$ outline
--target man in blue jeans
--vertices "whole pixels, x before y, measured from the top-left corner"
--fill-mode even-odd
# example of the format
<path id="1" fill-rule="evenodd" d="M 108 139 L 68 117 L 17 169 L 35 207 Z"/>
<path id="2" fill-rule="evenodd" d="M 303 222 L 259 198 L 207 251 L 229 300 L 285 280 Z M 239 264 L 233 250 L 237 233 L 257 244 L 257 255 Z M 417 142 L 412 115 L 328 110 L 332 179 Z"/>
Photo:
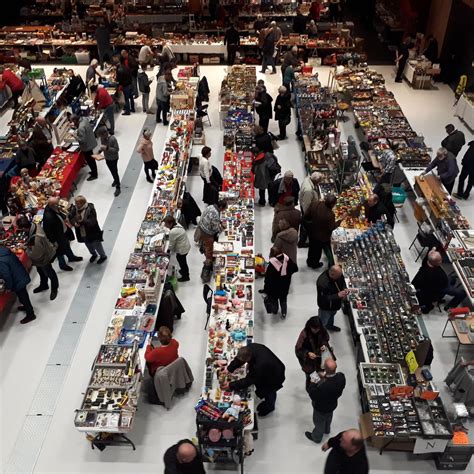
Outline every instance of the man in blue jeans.
<path id="1" fill-rule="evenodd" d="M 274 411 L 277 395 L 277 391 L 282 388 L 285 377 L 285 366 L 271 350 L 262 344 L 252 343 L 239 349 L 236 357 L 228 366 L 227 370 L 231 373 L 245 364 L 247 364 L 247 377 L 224 384 L 221 388 L 233 390 L 243 390 L 255 384 L 256 391 L 256 395 L 263 400 L 257 407 L 257 412 L 260 417 L 265 416 Z"/>
<path id="2" fill-rule="evenodd" d="M 337 265 L 334 265 L 320 275 L 317 281 L 317 294 L 319 311 L 318 314 L 322 324 L 328 330 L 338 332 L 342 329 L 334 325 L 334 320 L 335 314 L 341 309 L 342 301 L 347 297 L 348 293 L 341 266 Z"/>

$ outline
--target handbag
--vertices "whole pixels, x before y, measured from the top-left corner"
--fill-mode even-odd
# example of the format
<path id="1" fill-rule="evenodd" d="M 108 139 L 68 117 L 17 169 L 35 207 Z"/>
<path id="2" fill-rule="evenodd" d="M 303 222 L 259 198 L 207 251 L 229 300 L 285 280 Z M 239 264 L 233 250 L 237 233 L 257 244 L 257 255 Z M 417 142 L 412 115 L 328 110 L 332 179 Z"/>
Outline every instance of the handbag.
<path id="1" fill-rule="evenodd" d="M 273 180 L 280 172 L 281 174 L 281 165 L 280 165 L 275 157 L 273 157 L 273 161 L 271 165 L 269 167 L 270 176 L 271 176 Z"/>
<path id="2" fill-rule="evenodd" d="M 264 298 L 264 305 L 267 312 L 267 314 L 274 314 L 278 312 L 278 302 L 273 296 L 267 295 Z"/>

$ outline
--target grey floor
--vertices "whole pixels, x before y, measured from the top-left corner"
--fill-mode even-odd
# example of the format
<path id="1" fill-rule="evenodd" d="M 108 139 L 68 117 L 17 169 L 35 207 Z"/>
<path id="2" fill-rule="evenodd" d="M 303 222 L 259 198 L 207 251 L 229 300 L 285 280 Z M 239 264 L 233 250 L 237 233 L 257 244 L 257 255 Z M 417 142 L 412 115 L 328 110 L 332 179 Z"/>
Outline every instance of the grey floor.
<path id="1" fill-rule="evenodd" d="M 180 285 L 178 295 L 187 310 L 182 320 L 176 324 L 175 337 L 180 341 L 181 353 L 189 362 L 197 380 L 188 394 L 177 399 L 171 410 L 142 403 L 131 436 L 137 446 L 137 452 L 126 448 L 108 448 L 104 452 L 92 451 L 83 434 L 76 431 L 73 422 L 74 410 L 79 407 L 90 375 L 90 368 L 102 339 L 119 290 L 122 274 L 146 208 L 151 188 L 140 173 L 126 200 L 114 201 L 109 172 L 100 165 L 100 179 L 86 183 L 83 171 L 78 190 L 96 205 L 100 221 L 120 230 L 110 240 L 109 260 L 102 275 L 94 275 L 100 268 L 85 262 L 76 264 L 73 272 L 60 274 L 60 294 L 53 304 L 45 294 L 32 296 L 32 300 L 37 310 L 38 320 L 24 327 L 19 325 L 20 313 L 13 312 L 0 324 L 1 364 L 1 453 L 2 471 L 19 472 L 163 472 L 162 456 L 167 447 L 183 437 L 192 437 L 195 431 L 193 407 L 200 394 L 206 337 L 199 275 L 202 259 L 196 248 L 190 254 L 191 282 Z M 304 380 L 293 351 L 297 336 L 307 318 L 316 314 L 315 282 L 319 273 L 305 268 L 305 250 L 298 255 L 300 271 L 294 278 L 289 299 L 289 313 L 286 321 L 264 314 L 262 301 L 256 296 L 256 341 L 269 345 L 287 365 L 287 380 L 279 395 L 277 412 L 260 422 L 260 431 L 254 454 L 246 460 L 246 473 L 307 473 L 322 472 L 325 455 L 304 437 L 304 430 L 311 428 L 311 405 L 304 389 Z M 472 140 L 472 135 L 453 114 L 453 93 L 442 84 L 432 91 L 414 91 L 406 84 L 395 84 L 393 67 L 378 67 L 386 77 L 388 88 L 394 92 L 413 128 L 424 136 L 428 145 L 437 148 L 444 135 L 444 125 L 451 121 Z M 76 348 L 56 381 L 57 403 L 48 406 L 48 417 L 34 417 L 35 402 L 42 393 L 41 380 L 51 361 L 51 355 L 62 326 L 71 310 L 82 315 L 84 323 Z M 344 330 L 331 339 L 341 368 L 349 382 L 334 417 L 333 433 L 357 425 L 360 413 L 354 357 L 347 321 L 341 313 L 337 318 Z M 121 149 L 119 171 L 135 174 L 141 164 L 133 150 L 146 118 L 137 100 L 137 113 L 129 117 L 118 117 L 116 131 Z M 211 90 L 210 112 L 213 127 L 206 127 L 206 145 L 213 147 L 213 164 L 222 169 L 222 132 L 219 127 L 217 94 L 225 72 L 223 67 L 203 66 L 200 72 L 208 78 Z M 453 340 L 440 338 L 446 315 L 435 312 L 424 318 L 435 348 L 434 378 L 442 387 L 442 379 L 453 363 L 456 348 Z M 432 462 L 412 458 L 403 453 L 379 453 L 369 448 L 371 473 L 429 473 L 435 468 Z M 394 230 L 409 272 L 412 277 L 417 269 L 408 248 L 416 229 L 411 206 L 408 201 L 399 214 L 400 222 Z M 289 127 L 290 139 L 282 143 L 277 155 L 284 170 L 291 169 L 300 180 L 304 177 L 303 156 L 293 133 L 294 120 Z M 256 208 L 256 251 L 266 254 L 270 247 L 271 207 Z M 202 182 L 199 177 L 191 176 L 188 180 L 188 188 L 201 205 Z M 153 137 L 156 157 L 160 156 L 166 130 L 158 124 Z M 265 80 L 270 93 L 275 97 L 280 75 L 266 75 Z M 472 202 L 461 202 L 462 210 L 472 223 L 474 217 Z M 76 305 L 78 291 L 90 291 L 90 301 Z M 0 134 L 5 132 L 9 113 L 0 116 Z M 87 258 L 87 249 L 76 243 L 73 249 L 79 254 Z M 328 80 L 329 68 L 319 68 L 323 84 Z M 352 121 L 344 124 L 344 135 L 353 134 Z M 15 469 L 14 465 L 33 466 L 29 471 Z M 200 147 L 194 147 L 193 155 L 198 157 Z M 277 133 L 277 126 L 272 121 L 271 130 Z M 85 67 L 75 67 L 83 74 Z"/>

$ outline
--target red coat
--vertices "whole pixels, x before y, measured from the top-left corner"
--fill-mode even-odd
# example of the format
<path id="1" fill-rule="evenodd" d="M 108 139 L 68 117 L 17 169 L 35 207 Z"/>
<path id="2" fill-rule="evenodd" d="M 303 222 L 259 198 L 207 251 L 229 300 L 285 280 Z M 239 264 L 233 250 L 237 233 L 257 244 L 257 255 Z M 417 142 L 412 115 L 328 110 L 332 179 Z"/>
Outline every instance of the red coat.
<path id="1" fill-rule="evenodd" d="M 21 92 L 24 88 L 25 86 L 22 80 L 15 74 L 10 70 L 9 69 L 5 69 L 2 75 L 2 78 L 3 82 L 7 84 L 12 92 Z"/>
<path id="2" fill-rule="evenodd" d="M 101 87 L 100 86 L 97 90 L 94 102 L 95 106 L 100 110 L 104 110 L 105 109 L 113 103 L 113 99 L 105 88 Z"/>

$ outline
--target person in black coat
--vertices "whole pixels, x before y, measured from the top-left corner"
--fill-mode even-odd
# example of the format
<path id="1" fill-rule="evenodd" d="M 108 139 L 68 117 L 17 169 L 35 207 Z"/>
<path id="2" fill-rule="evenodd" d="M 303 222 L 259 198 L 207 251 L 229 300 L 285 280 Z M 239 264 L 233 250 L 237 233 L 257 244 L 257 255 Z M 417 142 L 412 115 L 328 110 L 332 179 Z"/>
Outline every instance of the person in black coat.
<path id="1" fill-rule="evenodd" d="M 469 146 L 461 162 L 462 166 L 461 172 L 459 176 L 458 187 L 457 193 L 454 194 L 455 198 L 468 199 L 471 191 L 474 185 L 474 141 L 470 141 L 468 145 Z M 468 181 L 465 191 L 464 188 L 464 184 L 467 177 Z"/>
<path id="2" fill-rule="evenodd" d="M 393 215 L 391 215 L 377 194 L 374 193 L 369 196 L 364 206 L 366 219 L 371 223 L 375 223 L 380 220 L 385 216 L 387 222 L 393 229 L 394 223 Z"/>
<path id="3" fill-rule="evenodd" d="M 279 94 L 276 99 L 274 107 L 275 115 L 275 120 L 278 120 L 280 135 L 279 133 L 278 139 L 283 140 L 287 138 L 286 133 L 286 127 L 291 121 L 291 97 L 285 86 L 280 86 L 278 89 Z"/>
<path id="4" fill-rule="evenodd" d="M 272 143 L 272 137 L 270 133 L 264 131 L 264 129 L 260 126 L 255 126 L 255 145 L 257 149 L 263 152 L 267 153 L 273 153 L 274 149 Z"/>
<path id="5" fill-rule="evenodd" d="M 227 30 L 224 37 L 224 45 L 227 45 L 228 65 L 233 65 L 235 61 L 237 51 L 240 45 L 240 35 L 238 31 L 232 23 Z"/>
<path id="6" fill-rule="evenodd" d="M 19 140 L 19 147 L 16 153 L 15 160 L 17 167 L 17 172 L 19 176 L 21 169 L 26 168 L 29 172 L 37 169 L 36 153 L 32 147 L 24 140 Z"/>
<path id="7" fill-rule="evenodd" d="M 42 167 L 53 152 L 54 148 L 52 144 L 52 131 L 51 127 L 46 120 L 42 117 L 37 117 L 36 122 L 32 129 L 32 133 L 31 144 L 33 149 L 35 150 L 36 160 L 40 168 Z"/>
<path id="8" fill-rule="evenodd" d="M 306 29 L 307 17 L 304 16 L 300 9 L 297 10 L 297 15 L 294 17 L 293 22 L 293 32 L 297 34 L 304 34 L 306 33 Z"/>
<path id="9" fill-rule="evenodd" d="M 57 256 L 60 268 L 65 271 L 71 271 L 74 269 L 65 263 L 65 254 L 68 258 L 69 262 L 75 262 L 82 261 L 83 257 L 75 256 L 70 246 L 68 235 L 70 232 L 65 222 L 66 218 L 62 215 L 58 207 L 59 201 L 59 197 L 49 197 L 47 205 L 44 210 L 42 225 L 47 238 L 53 243 L 57 243 L 58 247 L 57 252 Z"/>
<path id="10" fill-rule="evenodd" d="M 257 86 L 256 90 L 255 99 L 255 110 L 259 117 L 259 126 L 265 131 L 263 132 L 268 132 L 268 127 L 270 119 L 272 119 L 272 105 L 273 99 L 268 93 L 265 86 Z"/>
<path id="11" fill-rule="evenodd" d="M 275 315 L 278 308 L 278 303 L 279 301 L 281 312 L 281 318 L 285 320 L 287 313 L 287 298 L 291 283 L 292 275 L 298 271 L 297 264 L 290 259 L 286 254 L 283 254 L 280 248 L 274 246 L 270 251 L 270 260 L 265 275 L 264 288 L 260 292 L 265 294 L 270 297 L 276 302 L 275 307 L 276 311 L 274 313 Z"/>
<path id="12" fill-rule="evenodd" d="M 448 124 L 445 128 L 446 132 L 448 135 L 442 140 L 441 145 L 443 147 L 453 154 L 456 158 L 465 143 L 465 137 L 463 131 L 457 130 L 453 124 Z"/>
<path id="13" fill-rule="evenodd" d="M 431 34 L 427 36 L 427 37 L 423 54 L 427 59 L 433 63 L 436 63 L 438 60 L 438 43 L 436 38 Z"/>
<path id="14" fill-rule="evenodd" d="M 107 258 L 102 244 L 103 238 L 103 232 L 98 223 L 97 216 L 94 205 L 88 202 L 84 196 L 78 195 L 75 199 L 75 205 L 70 206 L 69 215 L 70 223 L 75 226 L 77 241 L 85 244 L 91 254 L 90 261 L 92 263 L 99 257 L 97 263 L 102 264 Z"/>
<path id="15" fill-rule="evenodd" d="M 188 439 L 184 439 L 167 449 L 164 455 L 164 461 L 165 467 L 164 474 L 205 474 L 205 471 L 201 455 L 193 443 Z"/>
<path id="16" fill-rule="evenodd" d="M 317 383 L 310 382 L 308 389 L 308 393 L 311 399 L 313 408 L 313 416 L 314 428 L 312 432 L 305 432 L 305 437 L 316 443 L 321 443 L 324 434 L 329 434 L 334 411 L 337 407 L 338 401 L 342 394 L 346 384 L 345 376 L 342 372 L 337 373 L 337 364 L 332 358 L 327 358 L 324 364 L 324 373 Z"/>
<path id="17" fill-rule="evenodd" d="M 401 83 L 403 79 L 403 73 L 407 62 L 409 58 L 409 52 L 412 47 L 413 49 L 413 43 L 411 38 L 407 38 L 403 41 L 402 45 L 398 48 L 396 58 L 397 68 L 397 72 L 395 82 Z"/>
<path id="18" fill-rule="evenodd" d="M 116 56 L 114 56 L 114 62 L 116 66 L 116 80 L 123 92 L 125 101 L 124 106 L 124 111 L 121 115 L 130 115 L 131 112 L 135 112 L 134 94 L 133 81 L 134 81 L 130 67 L 129 69 L 127 58 Z"/>
<path id="19" fill-rule="evenodd" d="M 335 314 L 342 308 L 342 301 L 347 297 L 348 292 L 341 267 L 338 265 L 334 265 L 320 275 L 317 281 L 317 299 L 319 310 L 319 316 L 324 327 L 328 330 L 338 332 L 342 329 L 334 325 L 334 320 Z"/>
<path id="20" fill-rule="evenodd" d="M 279 205 L 283 205 L 286 196 L 293 196 L 295 206 L 297 206 L 298 202 L 300 187 L 298 180 L 294 176 L 293 171 L 287 170 L 284 174 L 283 178 L 280 178 L 274 181 L 269 188 L 269 202 L 272 207 Z"/>
<path id="21" fill-rule="evenodd" d="M 251 343 L 239 349 L 235 359 L 229 365 L 227 369 L 231 373 L 245 364 L 247 364 L 247 377 L 231 382 L 226 388 L 233 390 L 243 390 L 254 384 L 257 396 L 263 400 L 257 407 L 257 412 L 259 416 L 265 416 L 274 411 L 277 395 L 277 391 L 282 388 L 285 380 L 285 366 L 273 352 L 264 345 L 256 343 Z"/>

